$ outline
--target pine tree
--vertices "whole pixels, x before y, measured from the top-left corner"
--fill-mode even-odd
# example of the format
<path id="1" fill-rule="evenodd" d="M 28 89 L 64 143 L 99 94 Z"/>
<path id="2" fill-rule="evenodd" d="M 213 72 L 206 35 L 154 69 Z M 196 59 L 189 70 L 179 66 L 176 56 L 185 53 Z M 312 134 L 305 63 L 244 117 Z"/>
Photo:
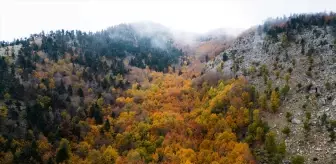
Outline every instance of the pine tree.
<path id="1" fill-rule="evenodd" d="M 69 85 L 67 90 L 70 97 L 71 95 L 72 97 L 73 91 L 72 87 L 73 86 Z"/>
<path id="2" fill-rule="evenodd" d="M 71 152 L 69 142 L 68 140 L 63 138 L 60 142 L 60 145 L 57 151 L 56 157 L 56 161 L 57 163 L 61 163 L 67 160 L 71 157 Z"/>
<path id="3" fill-rule="evenodd" d="M 77 94 L 79 95 L 77 96 L 84 97 L 84 94 L 82 88 L 79 88 Z"/>
<path id="4" fill-rule="evenodd" d="M 109 119 L 106 119 L 105 123 L 104 124 L 104 130 L 108 132 L 110 129 L 110 124 Z"/>
<path id="5" fill-rule="evenodd" d="M 291 163 L 292 164 L 304 164 L 304 158 L 301 156 L 297 155 L 293 157 L 292 156 Z"/>
<path id="6" fill-rule="evenodd" d="M 265 145 L 265 147 L 268 153 L 273 154 L 275 154 L 277 152 L 277 148 L 275 138 L 275 134 L 272 132 L 270 132 L 266 134 Z"/>
<path id="7" fill-rule="evenodd" d="M 271 106 L 272 112 L 273 112 L 275 113 L 278 109 L 280 105 L 280 101 L 278 92 L 274 90 L 273 89 L 271 96 Z"/>
<path id="8" fill-rule="evenodd" d="M 59 87 L 58 86 L 58 90 L 59 94 L 65 94 L 67 91 L 64 85 L 63 79 L 62 81 L 61 79 L 61 83 Z"/>

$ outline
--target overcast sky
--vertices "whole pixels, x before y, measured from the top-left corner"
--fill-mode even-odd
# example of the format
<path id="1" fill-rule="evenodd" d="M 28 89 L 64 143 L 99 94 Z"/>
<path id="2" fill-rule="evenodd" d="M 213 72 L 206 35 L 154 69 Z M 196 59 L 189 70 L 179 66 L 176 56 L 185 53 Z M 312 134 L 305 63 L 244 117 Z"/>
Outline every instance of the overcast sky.
<path id="1" fill-rule="evenodd" d="M 193 32 L 204 32 L 218 28 L 241 28 L 245 29 L 262 22 L 269 17 L 274 17 L 286 15 L 293 13 L 331 11 L 336 11 L 336 0 L 202 0 L 113 0 L 109 1 L 105 0 L 6 0 L 0 0 L 0 40 L 5 40 L 10 41 L 16 38 L 25 37 L 32 33 L 37 33 L 43 30 L 47 31 L 59 29 L 78 29 L 88 31 L 97 31 L 116 24 L 139 21 L 151 21 L 160 23 L 174 29 Z"/>

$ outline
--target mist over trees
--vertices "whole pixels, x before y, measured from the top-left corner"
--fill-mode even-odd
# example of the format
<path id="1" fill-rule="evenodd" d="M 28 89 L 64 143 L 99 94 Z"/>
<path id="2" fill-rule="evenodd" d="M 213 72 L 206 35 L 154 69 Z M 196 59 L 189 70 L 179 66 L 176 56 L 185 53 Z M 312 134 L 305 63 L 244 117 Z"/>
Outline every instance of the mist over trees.
<path id="1" fill-rule="evenodd" d="M 299 32 L 303 30 L 303 29 L 310 28 L 313 26 L 323 27 L 330 26 L 334 28 L 335 30 L 336 24 L 336 13 L 331 12 L 329 13 L 325 13 L 320 12 L 322 13 L 308 14 L 294 14 L 287 17 L 278 18 L 274 19 L 270 18 L 261 26 L 259 26 L 259 29 L 261 29 L 274 39 L 278 34 L 285 32 L 286 32 L 287 38 L 290 38 L 291 30 L 295 30 Z"/>
<path id="2" fill-rule="evenodd" d="M 281 112 L 284 99 L 292 95 L 292 89 L 289 85 L 293 68 L 289 69 L 283 78 L 287 83 L 281 88 L 269 76 L 280 78 L 280 72 L 270 70 L 266 64 L 258 63 L 258 67 L 252 67 L 245 71 L 257 78 L 264 79 L 260 85 L 265 85 L 263 90 L 259 90 L 243 76 L 235 74 L 244 68 L 240 65 L 243 59 L 235 56 L 237 51 L 225 53 L 226 46 L 220 43 L 227 38 L 211 32 L 211 35 L 191 36 L 184 39 L 161 25 L 150 23 L 118 24 L 96 33 L 77 30 L 60 30 L 34 34 L 29 37 L 11 42 L 0 42 L 0 163 L 96 163 L 100 164 L 111 163 L 173 163 L 268 163 L 275 164 L 282 163 L 286 157 L 286 143 L 280 141 L 277 133 L 263 119 L 264 115 L 269 115 Z M 309 15 L 294 15 L 287 18 L 271 20 L 258 28 L 259 32 L 263 32 L 268 40 L 277 39 L 280 33 L 281 48 L 289 46 L 292 31 L 315 26 L 329 26 L 336 27 L 336 13 Z M 187 55 L 182 46 L 204 43 L 194 47 L 204 50 L 197 56 L 205 58 L 202 62 L 195 57 L 196 51 L 189 50 Z M 323 121 L 334 141 L 335 122 L 329 121 L 325 116 Z M 232 64 L 231 70 L 235 73 L 233 77 L 221 72 L 228 62 Z M 216 66 L 216 57 L 219 57 L 217 69 L 206 70 L 204 65 L 209 64 Z M 303 163 L 304 159 L 300 156 L 294 156 L 291 163 Z M 309 121 L 311 114 L 306 113 L 307 120 L 303 128 L 310 129 Z M 288 127 L 281 132 L 289 136 L 293 131 Z M 293 114 L 287 112 L 286 116 L 290 123 Z M 313 58 L 308 55 L 308 63 L 314 64 Z M 305 41 L 301 40 L 298 44 L 304 48 Z M 196 64 L 200 64 L 198 69 L 193 68 Z"/>

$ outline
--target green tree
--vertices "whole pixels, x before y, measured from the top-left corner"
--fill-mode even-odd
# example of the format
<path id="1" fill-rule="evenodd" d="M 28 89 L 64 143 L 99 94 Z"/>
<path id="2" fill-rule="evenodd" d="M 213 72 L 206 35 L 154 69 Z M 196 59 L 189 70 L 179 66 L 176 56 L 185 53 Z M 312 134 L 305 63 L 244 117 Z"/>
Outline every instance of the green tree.
<path id="1" fill-rule="evenodd" d="M 273 154 L 275 154 L 277 151 L 277 147 L 275 138 L 275 134 L 272 132 L 268 132 L 266 135 L 265 143 L 265 147 L 268 153 Z"/>
<path id="2" fill-rule="evenodd" d="M 51 104 L 51 98 L 47 96 L 42 96 L 38 95 L 37 100 L 37 104 L 43 109 L 48 109 Z"/>
<path id="3" fill-rule="evenodd" d="M 310 112 L 306 112 L 306 119 L 309 120 L 311 119 L 311 113 Z"/>
<path id="4" fill-rule="evenodd" d="M 284 84 L 286 85 L 282 88 L 281 88 L 280 92 L 282 96 L 286 96 L 288 93 L 290 89 L 289 85 L 288 84 Z"/>
<path id="5" fill-rule="evenodd" d="M 304 123 L 304 130 L 307 132 L 309 132 L 311 128 L 310 129 L 310 124 L 308 120 L 305 120 Z"/>
<path id="6" fill-rule="evenodd" d="M 1 106 L 0 109 L 0 117 L 2 117 L 6 118 L 8 113 L 8 108 L 5 106 Z"/>
<path id="7" fill-rule="evenodd" d="M 280 75 L 280 71 L 276 70 L 278 71 L 275 71 L 276 79 L 279 79 Z"/>
<path id="8" fill-rule="evenodd" d="M 56 157 L 56 161 L 57 163 L 61 163 L 68 160 L 71 156 L 71 151 L 70 147 L 69 142 L 68 140 L 63 138 L 60 142 L 60 145 L 57 151 Z"/>
<path id="9" fill-rule="evenodd" d="M 328 91 L 332 89 L 332 86 L 329 81 L 325 83 L 326 90 Z"/>
<path id="10" fill-rule="evenodd" d="M 280 105 L 280 101 L 278 92 L 274 90 L 273 89 L 271 96 L 271 106 L 272 112 L 275 112 L 273 113 L 277 112 L 278 109 Z"/>
<path id="11" fill-rule="evenodd" d="M 11 97 L 12 96 L 8 93 L 6 93 L 5 92 L 4 97 L 5 100 L 9 100 Z"/>
<path id="12" fill-rule="evenodd" d="M 282 142 L 278 145 L 277 149 L 278 153 L 281 157 L 284 157 L 286 153 L 286 146 L 285 142 Z"/>
<path id="13" fill-rule="evenodd" d="M 261 141 L 264 135 L 264 129 L 262 127 L 258 127 L 256 130 L 256 135 L 255 139 L 259 141 Z"/>
<path id="14" fill-rule="evenodd" d="M 333 129 L 331 132 L 330 130 L 329 138 L 330 136 L 330 141 L 333 142 L 334 142 L 336 137 L 335 132 Z"/>
<path id="15" fill-rule="evenodd" d="M 77 92 L 78 96 L 83 97 L 84 97 L 84 94 L 82 88 L 79 88 Z"/>
<path id="16" fill-rule="evenodd" d="M 104 102 L 104 98 L 102 97 L 97 100 L 97 105 L 101 108 L 103 106 Z"/>
<path id="17" fill-rule="evenodd" d="M 96 104 L 98 103 L 94 103 L 90 108 L 89 112 L 90 116 L 94 118 L 97 124 L 102 124 L 103 122 L 103 114 L 101 108 Z"/>
<path id="18" fill-rule="evenodd" d="M 302 156 L 296 155 L 297 156 L 293 156 L 291 159 L 291 164 L 304 164 L 304 158 Z"/>
<path id="19" fill-rule="evenodd" d="M 264 64 L 260 67 L 260 73 L 261 75 L 265 75 L 268 76 L 269 74 L 267 66 Z"/>
<path id="20" fill-rule="evenodd" d="M 282 129 L 282 133 L 284 133 L 287 137 L 289 135 L 290 131 L 289 127 L 287 126 Z"/>
<path id="21" fill-rule="evenodd" d="M 267 158 L 268 158 L 267 163 L 274 164 L 278 164 L 283 160 L 281 159 L 285 156 L 286 150 L 286 146 L 284 142 L 277 144 L 275 138 L 275 133 L 271 132 L 269 132 L 266 134 L 265 145 L 265 149 L 267 152 L 268 153 Z"/>
<path id="22" fill-rule="evenodd" d="M 104 130 L 108 132 L 110 129 L 110 124 L 109 119 L 106 119 L 106 120 L 103 127 L 104 127 Z"/>
<path id="23" fill-rule="evenodd" d="M 285 48 L 289 46 L 289 43 L 288 38 L 286 33 L 284 33 L 283 35 L 282 33 L 281 40 L 281 45 L 284 49 Z"/>
<path id="24" fill-rule="evenodd" d="M 259 104 L 261 109 L 266 110 L 267 110 L 267 98 L 265 94 L 262 94 L 259 98 Z"/>
<path id="25" fill-rule="evenodd" d="M 286 73 L 284 77 L 284 78 L 286 82 L 286 84 L 288 84 L 290 79 L 290 74 L 288 73 Z"/>

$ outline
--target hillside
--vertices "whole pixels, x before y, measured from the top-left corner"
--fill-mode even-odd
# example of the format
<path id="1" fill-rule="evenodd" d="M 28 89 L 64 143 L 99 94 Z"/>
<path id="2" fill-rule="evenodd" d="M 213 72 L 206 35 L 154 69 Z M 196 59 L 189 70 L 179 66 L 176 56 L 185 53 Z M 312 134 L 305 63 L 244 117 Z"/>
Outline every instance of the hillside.
<path id="1" fill-rule="evenodd" d="M 331 163 L 335 161 L 335 151 L 336 60 L 335 56 L 336 14 L 297 14 L 288 18 L 270 20 L 264 24 L 246 31 L 236 38 L 229 36 L 220 29 L 203 35 L 175 32 L 159 24 L 144 22 L 117 25 L 95 33 L 76 30 L 69 31 L 61 30 L 32 34 L 30 37 L 0 44 L 0 163 L 96 163 L 100 164 L 111 163 L 211 163 L 230 164 Z"/>
<path id="2" fill-rule="evenodd" d="M 193 54 L 184 54 L 177 47 L 185 47 L 184 43 L 174 42 L 174 36 L 163 27 L 157 24 L 123 24 L 95 33 L 87 33 L 79 31 L 67 31 L 61 30 L 47 33 L 34 34 L 27 38 L 8 43 L 1 42 L 0 75 L 0 163 L 162 163 L 209 163 L 215 161 L 222 163 L 255 163 L 248 145 L 241 140 L 248 126 L 252 121 L 259 127 L 267 128 L 260 119 L 256 109 L 254 119 L 248 115 L 247 104 L 233 103 L 243 101 L 240 96 L 243 92 L 247 101 L 249 94 L 245 91 L 250 89 L 244 78 L 222 82 L 213 89 L 206 85 L 200 90 L 194 88 L 191 78 L 187 63 L 196 63 L 191 59 Z M 226 115 L 212 112 L 222 105 L 218 100 L 226 98 L 226 106 L 231 108 Z M 271 134 L 270 139 L 274 138 Z"/>
<path id="3" fill-rule="evenodd" d="M 336 27 L 335 14 L 323 14 L 305 15 L 295 15 L 291 17 L 279 20 L 274 20 L 267 22 L 261 26 L 253 28 L 240 35 L 230 46 L 213 60 L 207 63 L 207 70 L 219 72 L 229 77 L 244 76 L 249 82 L 255 86 L 259 94 L 258 98 L 260 102 L 264 102 L 262 113 L 263 117 L 268 123 L 272 130 L 276 132 L 279 139 L 285 140 L 288 154 L 300 154 L 304 156 L 308 163 L 331 163 L 335 162 L 336 148 L 335 142 L 336 96 L 336 58 L 335 53 Z M 271 93 L 276 92 L 280 95 L 281 101 L 280 107 L 273 107 Z"/>

